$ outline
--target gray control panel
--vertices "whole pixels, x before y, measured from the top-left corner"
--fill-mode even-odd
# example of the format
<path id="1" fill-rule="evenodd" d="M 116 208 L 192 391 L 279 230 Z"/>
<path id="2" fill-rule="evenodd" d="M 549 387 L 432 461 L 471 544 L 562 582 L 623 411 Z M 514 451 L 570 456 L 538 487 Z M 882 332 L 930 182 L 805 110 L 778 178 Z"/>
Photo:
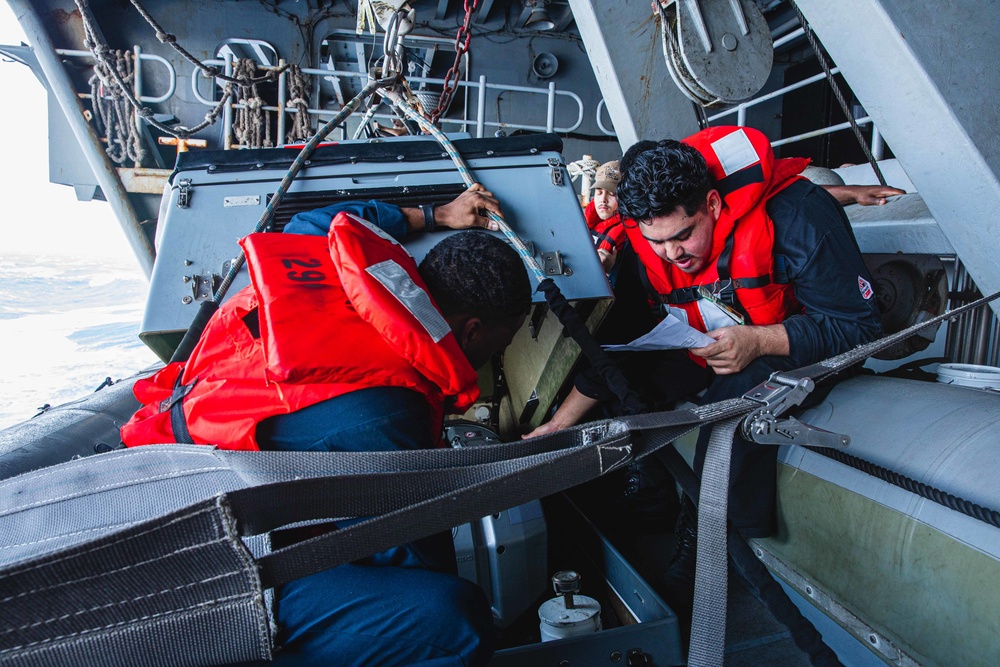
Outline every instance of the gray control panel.
<path id="1" fill-rule="evenodd" d="M 299 151 L 281 148 L 240 151 L 219 151 L 182 154 L 163 202 L 157 234 L 157 255 L 140 336 L 161 358 L 169 358 L 204 300 L 209 300 L 240 250 L 237 241 L 252 231 Z M 561 155 L 561 142 L 553 134 L 494 139 L 456 139 L 455 146 L 468 164 L 473 176 L 500 200 L 506 222 L 528 244 L 536 260 L 570 300 L 608 298 L 611 294 Z M 340 201 L 376 199 L 403 206 L 448 202 L 466 188 L 454 164 L 431 137 L 346 142 L 320 147 L 292 184 L 277 210 L 274 231 L 279 231 L 292 215 Z M 413 234 L 403 243 L 418 261 L 451 230 Z M 227 294 L 233 294 L 249 283 L 244 266 Z M 536 303 L 545 300 L 540 293 L 534 294 Z"/>

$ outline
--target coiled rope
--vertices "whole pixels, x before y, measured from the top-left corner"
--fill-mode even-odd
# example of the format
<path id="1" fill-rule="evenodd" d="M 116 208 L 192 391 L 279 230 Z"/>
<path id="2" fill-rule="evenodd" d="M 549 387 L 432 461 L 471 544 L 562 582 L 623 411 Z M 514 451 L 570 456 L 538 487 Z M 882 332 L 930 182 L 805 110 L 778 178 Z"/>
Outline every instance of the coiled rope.
<path id="1" fill-rule="evenodd" d="M 243 105 L 235 109 L 232 130 L 240 145 L 250 148 L 272 147 L 270 124 L 270 113 L 264 109 L 265 103 L 260 96 L 255 82 L 256 64 L 252 59 L 239 59 L 234 64 L 234 74 L 240 82 L 237 87 L 238 99 Z"/>
<path id="2" fill-rule="evenodd" d="M 94 74 L 90 79 L 91 97 L 98 129 L 103 130 L 107 144 L 105 151 L 111 160 L 120 165 L 131 159 L 137 165 L 141 164 L 146 156 L 136 126 L 136 111 L 123 96 L 121 86 L 117 85 L 113 71 L 130 89 L 135 77 L 134 54 L 129 51 L 110 51 L 105 54 L 105 59 L 95 63 Z"/>
<path id="3" fill-rule="evenodd" d="M 298 65 L 291 64 L 288 70 L 288 81 L 289 99 L 286 103 L 286 107 L 295 109 L 291 127 L 285 137 L 285 143 L 294 143 L 300 141 L 306 141 L 312 136 L 308 111 L 309 105 L 308 76 L 303 73 Z"/>
<path id="4" fill-rule="evenodd" d="M 216 122 L 233 95 L 233 83 L 228 83 L 218 104 L 206 114 L 204 121 L 193 127 L 169 126 L 155 120 L 153 110 L 145 106 L 136 98 L 129 85 L 109 62 L 114 52 L 99 36 L 96 20 L 90 10 L 89 0 L 74 0 L 80 12 L 85 34 L 84 45 L 92 53 L 96 63 L 94 67 L 103 66 L 117 85 L 121 94 L 144 120 L 161 131 L 176 138 L 186 140 L 194 134 Z"/>

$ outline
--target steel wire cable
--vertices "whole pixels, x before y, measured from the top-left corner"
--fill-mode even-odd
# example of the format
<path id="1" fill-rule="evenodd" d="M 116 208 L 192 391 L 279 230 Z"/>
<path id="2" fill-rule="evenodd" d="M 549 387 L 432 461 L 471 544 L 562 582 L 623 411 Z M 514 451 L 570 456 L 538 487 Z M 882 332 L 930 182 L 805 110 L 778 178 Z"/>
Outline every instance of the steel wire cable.
<path id="1" fill-rule="evenodd" d="M 837 100 L 851 127 L 853 133 L 858 142 L 867 161 L 872 168 L 880 184 L 885 187 L 887 183 L 865 139 L 862 134 L 855 118 L 848 105 L 844 96 L 834 78 L 830 67 L 812 30 L 797 4 L 794 1 L 790 3 L 803 29 L 804 33 L 822 68 Z"/>

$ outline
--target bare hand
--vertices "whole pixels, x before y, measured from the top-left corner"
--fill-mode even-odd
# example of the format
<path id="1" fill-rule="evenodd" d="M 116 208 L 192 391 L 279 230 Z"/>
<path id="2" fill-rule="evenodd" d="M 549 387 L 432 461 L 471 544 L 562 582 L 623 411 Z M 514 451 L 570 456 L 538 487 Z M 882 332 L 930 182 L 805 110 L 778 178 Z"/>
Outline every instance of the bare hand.
<path id="1" fill-rule="evenodd" d="M 874 185 L 869 186 L 857 185 L 846 185 L 842 186 L 832 186 L 828 188 L 842 204 L 856 203 L 863 206 L 876 205 L 880 206 L 886 204 L 888 197 L 906 194 L 904 190 L 888 186 Z"/>
<path id="2" fill-rule="evenodd" d="M 617 252 L 614 250 L 610 251 L 598 248 L 597 251 L 599 257 L 603 268 L 606 273 L 610 272 L 614 267 L 617 260 Z"/>
<path id="3" fill-rule="evenodd" d="M 774 353 L 767 349 L 767 328 L 748 325 L 726 327 L 707 332 L 716 342 L 705 347 L 690 349 L 691 353 L 703 358 L 716 374 L 722 375 L 740 372 L 752 361 L 765 354 Z"/>
<path id="4" fill-rule="evenodd" d="M 530 432 L 521 436 L 522 439 L 528 439 L 544 435 L 562 430 L 563 427 L 552 421 L 549 421 L 539 426 Z"/>
<path id="5" fill-rule="evenodd" d="M 487 218 L 487 210 L 502 215 L 499 203 L 491 192 L 487 191 L 481 184 L 476 183 L 452 201 L 435 208 L 435 221 L 437 225 L 457 229 L 464 229 L 479 227 L 495 231 L 499 229 L 499 225 Z"/>
<path id="6" fill-rule="evenodd" d="M 878 185 L 876 186 L 854 186 L 858 191 L 855 196 L 856 203 L 867 206 L 870 205 L 884 205 L 887 201 L 887 197 L 906 194 L 904 190 L 892 187 Z"/>

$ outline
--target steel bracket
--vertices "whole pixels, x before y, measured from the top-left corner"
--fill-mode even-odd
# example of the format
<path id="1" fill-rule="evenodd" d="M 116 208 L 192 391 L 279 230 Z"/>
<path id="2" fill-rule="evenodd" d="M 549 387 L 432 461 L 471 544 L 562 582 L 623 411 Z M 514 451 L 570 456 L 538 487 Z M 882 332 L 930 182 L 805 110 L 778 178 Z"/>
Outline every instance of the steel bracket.
<path id="1" fill-rule="evenodd" d="M 545 252 L 541 253 L 542 265 L 543 272 L 547 275 L 563 275 L 568 276 L 572 275 L 572 270 L 564 264 L 560 251 L 554 251 L 550 252 Z"/>
<path id="2" fill-rule="evenodd" d="M 564 183 L 563 171 L 559 160 L 555 158 L 548 158 L 547 161 L 551 171 L 551 181 L 554 186 L 562 186 Z"/>

